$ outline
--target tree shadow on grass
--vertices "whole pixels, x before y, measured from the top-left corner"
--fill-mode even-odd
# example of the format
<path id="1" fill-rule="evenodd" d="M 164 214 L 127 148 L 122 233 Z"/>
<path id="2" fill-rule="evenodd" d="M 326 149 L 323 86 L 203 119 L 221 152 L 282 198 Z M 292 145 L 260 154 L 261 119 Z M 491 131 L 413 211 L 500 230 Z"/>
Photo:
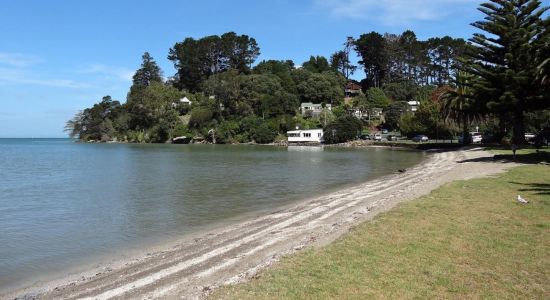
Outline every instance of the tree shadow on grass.
<path id="1" fill-rule="evenodd" d="M 515 155 L 509 154 L 503 154 L 495 155 L 492 157 L 483 157 L 468 159 L 457 161 L 458 163 L 475 162 L 488 162 L 511 163 L 534 164 L 546 163 L 550 163 L 550 152 L 541 152 L 539 153 L 519 154 Z"/>
<path id="2" fill-rule="evenodd" d="M 538 195 L 550 195 L 550 184 L 546 183 L 528 183 L 514 182 L 510 182 L 508 183 L 525 186 L 523 187 L 525 188 L 520 188 L 519 191 L 522 191 L 531 192 Z"/>

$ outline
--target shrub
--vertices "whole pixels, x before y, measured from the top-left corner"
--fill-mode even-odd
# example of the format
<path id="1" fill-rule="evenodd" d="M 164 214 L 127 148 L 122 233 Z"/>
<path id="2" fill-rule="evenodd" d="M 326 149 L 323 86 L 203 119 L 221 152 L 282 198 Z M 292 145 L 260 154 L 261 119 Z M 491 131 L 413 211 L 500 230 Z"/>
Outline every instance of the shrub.
<path id="1" fill-rule="evenodd" d="M 325 143 L 329 144 L 340 143 L 346 142 L 350 140 L 356 139 L 362 130 L 362 122 L 356 118 L 351 116 L 345 116 L 338 119 L 329 125 L 325 127 L 324 132 L 324 139 Z"/>
<path id="2" fill-rule="evenodd" d="M 277 135 L 276 131 L 272 129 L 264 123 L 257 127 L 254 132 L 253 137 L 255 142 L 261 144 L 265 144 L 272 143 Z"/>
<path id="3" fill-rule="evenodd" d="M 171 135 L 174 137 L 178 137 L 183 136 L 191 137 L 192 135 L 192 134 L 187 126 L 180 122 L 178 122 L 175 127 L 172 131 Z"/>
<path id="4" fill-rule="evenodd" d="M 189 121 L 189 125 L 192 127 L 198 128 L 202 127 L 212 120 L 213 115 L 212 111 L 208 108 L 202 107 L 196 107 L 198 108 L 193 108 L 191 111 L 191 117 Z"/>

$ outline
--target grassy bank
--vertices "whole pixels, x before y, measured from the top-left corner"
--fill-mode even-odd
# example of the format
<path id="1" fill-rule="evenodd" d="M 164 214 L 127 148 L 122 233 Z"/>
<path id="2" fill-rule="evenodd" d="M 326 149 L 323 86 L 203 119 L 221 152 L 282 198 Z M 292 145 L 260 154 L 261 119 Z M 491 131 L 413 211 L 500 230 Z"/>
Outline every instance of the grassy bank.
<path id="1" fill-rule="evenodd" d="M 550 168 L 546 165 L 530 165 L 516 168 L 501 176 L 450 183 L 417 200 L 405 204 L 355 228 L 347 235 L 325 248 L 307 250 L 285 258 L 278 264 L 247 283 L 218 289 L 212 296 L 225 299 L 353 299 L 376 298 L 503 298 L 550 299 Z M 531 202 L 526 205 L 519 205 L 515 199 L 519 193 Z"/>

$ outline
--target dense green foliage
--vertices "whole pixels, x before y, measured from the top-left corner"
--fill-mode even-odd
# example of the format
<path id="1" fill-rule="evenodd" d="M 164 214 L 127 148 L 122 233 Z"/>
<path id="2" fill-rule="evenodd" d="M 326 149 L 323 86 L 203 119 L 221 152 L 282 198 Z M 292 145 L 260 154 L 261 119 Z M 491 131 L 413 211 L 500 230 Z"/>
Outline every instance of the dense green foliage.
<path id="1" fill-rule="evenodd" d="M 495 135 L 497 141 L 512 132 L 516 143 L 524 142 L 525 128 L 535 133 L 550 125 L 549 112 L 550 104 L 550 43 L 549 18 L 541 19 L 545 10 L 537 0 L 494 0 L 479 7 L 487 18 L 472 25 L 488 34 L 475 33 L 468 45 L 464 40 L 447 37 L 436 37 L 420 41 L 412 30 L 397 34 L 370 32 L 356 38 L 348 37 L 342 48 L 327 58 L 323 56 L 312 56 L 298 67 L 292 60 L 266 60 L 255 63 L 261 51 L 254 38 L 232 32 L 195 39 L 187 38 L 171 47 L 167 58 L 174 63 L 176 73 L 166 81 L 154 59 L 146 52 L 142 57 L 142 64 L 135 74 L 124 105 L 107 96 L 99 103 L 82 111 L 67 123 L 66 129 L 70 135 L 88 141 L 167 142 L 180 136 L 213 143 L 270 143 L 297 126 L 303 129 L 325 128 L 327 142 L 341 142 L 355 137 L 363 125 L 370 132 L 382 129 L 399 130 L 406 136 L 425 134 L 432 138 L 449 138 L 462 132 L 465 136 L 475 128 Z M 353 50 L 360 58 L 359 62 L 367 77 L 360 82 L 349 79 L 358 67 L 349 60 Z M 300 103 L 323 104 L 323 111 L 300 111 Z M 421 103 L 416 112 L 412 110 L 413 103 Z"/>
<path id="2" fill-rule="evenodd" d="M 400 35 L 390 34 L 381 35 L 375 32 L 361 35 L 355 43 L 357 51 L 361 58 L 360 63 L 363 67 L 366 74 L 365 85 L 369 87 L 381 87 L 389 83 L 411 82 L 415 85 L 424 85 L 435 84 L 440 85 L 449 84 L 457 69 L 458 59 L 464 51 L 466 44 L 463 39 L 456 39 L 446 36 L 442 38 L 432 38 L 425 41 L 418 41 L 413 31 L 406 31 Z"/>
<path id="3" fill-rule="evenodd" d="M 323 135 L 325 143 L 330 144 L 347 142 L 347 141 L 355 139 L 361 134 L 362 128 L 362 122 L 356 118 L 352 116 L 345 116 L 335 120 L 335 121 L 325 127 Z"/>
<path id="4" fill-rule="evenodd" d="M 550 43 L 549 18 L 544 19 L 540 18 L 547 8 L 540 8 L 541 2 L 537 0 L 526 0 L 514 1 L 507 1 L 493 1 L 482 4 L 480 9 L 486 16 L 485 20 L 476 22 L 474 26 L 489 34 L 475 34 L 471 40 L 474 46 L 468 54 L 471 59 L 467 70 L 475 76 L 473 86 L 477 102 L 482 102 L 488 110 L 501 116 L 501 121 L 508 119 L 512 121 L 514 142 L 519 143 L 524 143 L 524 112 L 550 108 L 550 101 L 548 97 L 548 87 L 541 86 L 541 81 L 537 79 L 537 67 L 540 63 L 538 53 L 543 45 Z"/>
<path id="5" fill-rule="evenodd" d="M 199 91 L 201 82 L 205 80 L 212 75 L 222 73 L 231 69 L 237 70 L 243 73 L 249 73 L 252 64 L 256 59 L 260 53 L 259 47 L 254 39 L 244 35 L 239 36 L 233 32 L 229 32 L 219 36 L 209 36 L 196 40 L 192 38 L 186 38 L 183 42 L 175 44 L 170 50 L 168 58 L 173 61 L 177 72 L 174 78 L 174 83 L 178 88 L 188 90 L 194 92 Z"/>

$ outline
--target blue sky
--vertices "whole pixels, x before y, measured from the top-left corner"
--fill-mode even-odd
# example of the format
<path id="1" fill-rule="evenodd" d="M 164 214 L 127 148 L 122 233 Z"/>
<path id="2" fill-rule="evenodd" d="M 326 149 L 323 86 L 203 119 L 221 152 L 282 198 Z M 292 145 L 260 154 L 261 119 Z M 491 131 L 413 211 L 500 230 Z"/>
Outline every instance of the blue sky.
<path id="1" fill-rule="evenodd" d="M 133 72 L 138 69 L 143 51 L 149 51 L 163 69 L 165 76 L 172 76 L 176 71 L 166 58 L 169 48 L 186 37 L 199 37 L 231 31 L 255 37 L 262 51 L 259 59 L 292 59 L 299 65 L 311 55 L 328 55 L 340 49 L 347 36 L 357 36 L 370 31 L 400 33 L 408 29 L 414 30 L 420 39 L 446 35 L 468 38 L 475 29 L 468 24 L 482 17 L 476 9 L 481 1 L 471 0 L 308 0 L 232 1 L 228 0 L 176 1 L 135 1 L 3 0 L 0 12 L 0 116 L 0 137 L 64 137 L 63 124 L 79 110 L 90 106 L 106 94 L 124 102 Z"/>

